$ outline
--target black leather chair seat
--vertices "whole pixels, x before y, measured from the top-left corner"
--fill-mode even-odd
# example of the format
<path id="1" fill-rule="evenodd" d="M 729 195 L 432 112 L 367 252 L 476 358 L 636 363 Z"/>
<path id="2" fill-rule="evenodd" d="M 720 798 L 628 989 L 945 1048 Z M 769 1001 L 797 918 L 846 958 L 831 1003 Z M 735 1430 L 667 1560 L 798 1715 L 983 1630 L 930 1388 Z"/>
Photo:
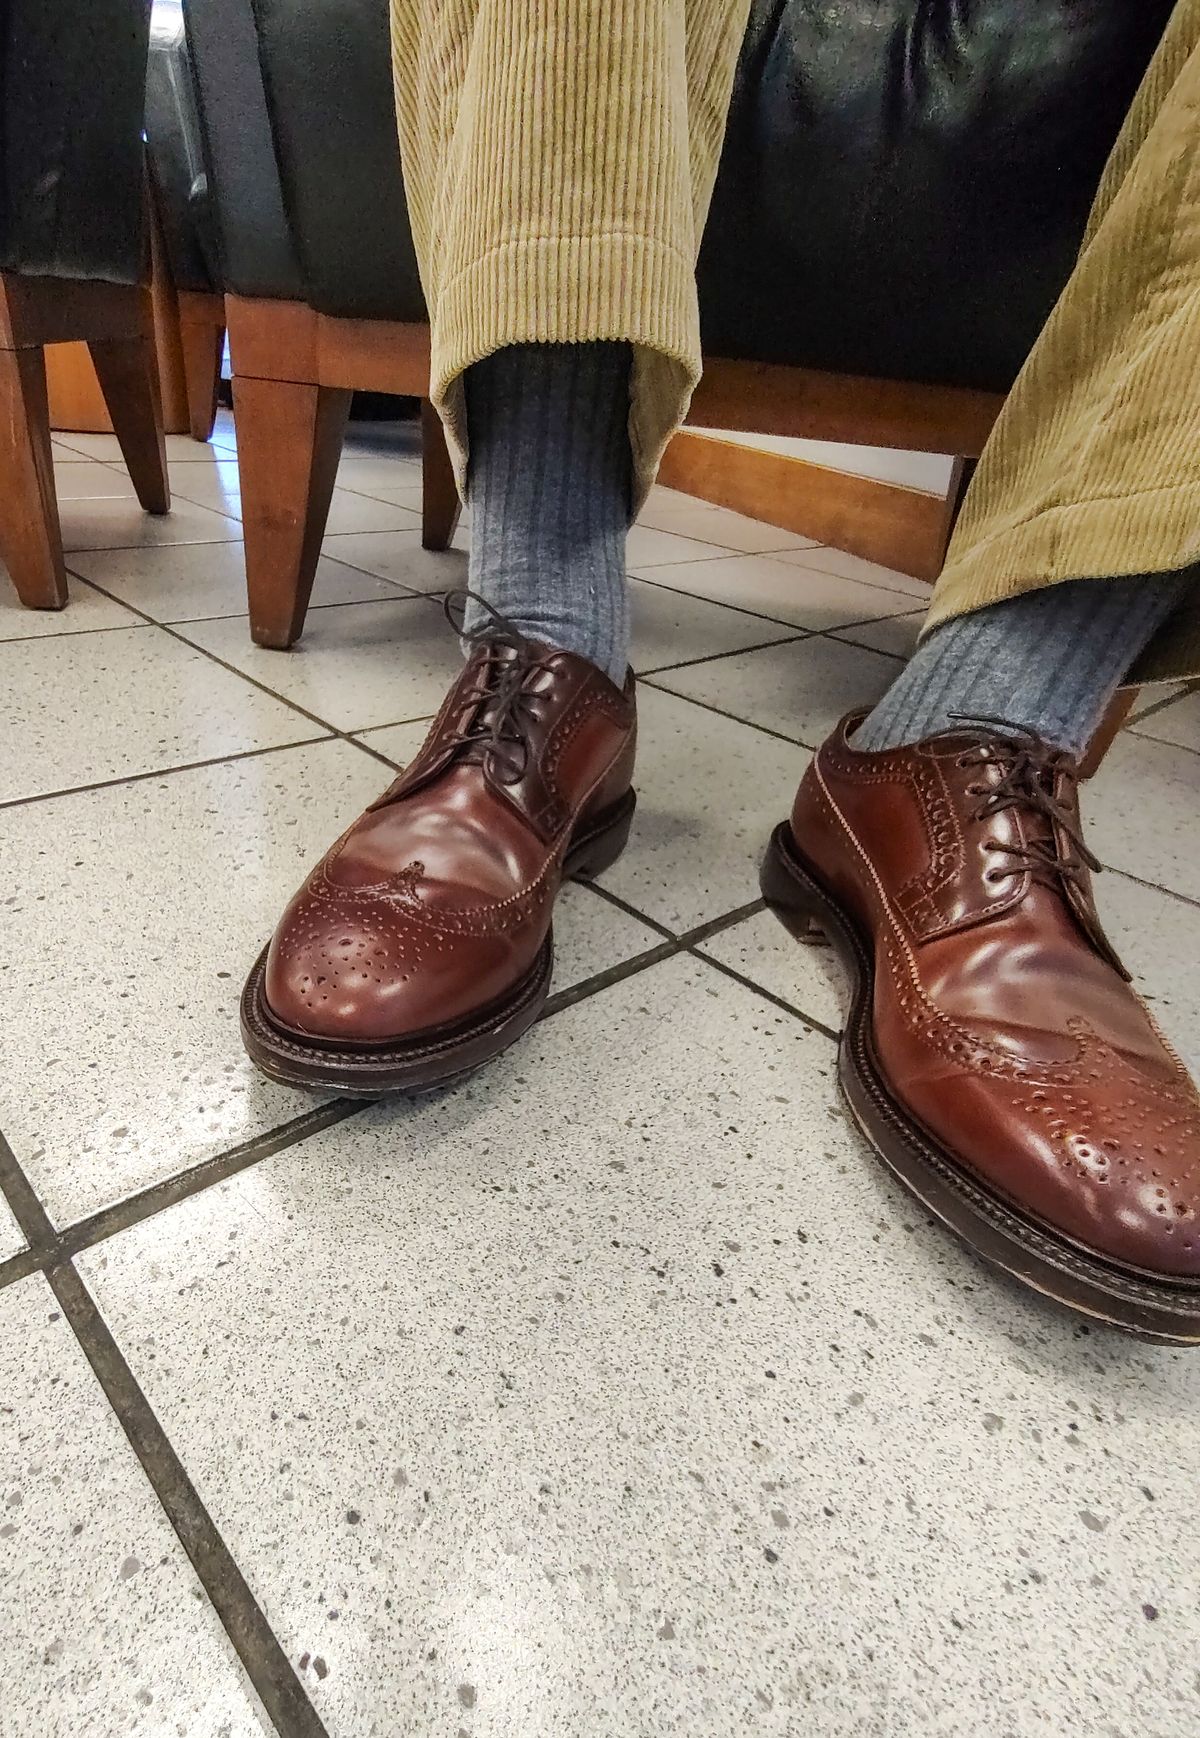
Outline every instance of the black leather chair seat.
<path id="1" fill-rule="evenodd" d="M 699 271 L 704 342 L 708 353 L 925 382 L 1006 390 L 1071 270 L 1096 183 L 1134 91 L 1172 8 L 1170 0 L 827 0 L 755 0 L 739 68 L 723 159 Z M 246 0 L 204 0 L 189 11 L 217 179 L 228 287 L 257 295 L 303 296 L 321 312 L 350 317 L 417 320 L 425 317 L 405 209 L 392 112 L 387 0 L 254 0 L 252 21 Z M 257 63 L 246 61 L 256 35 Z"/>

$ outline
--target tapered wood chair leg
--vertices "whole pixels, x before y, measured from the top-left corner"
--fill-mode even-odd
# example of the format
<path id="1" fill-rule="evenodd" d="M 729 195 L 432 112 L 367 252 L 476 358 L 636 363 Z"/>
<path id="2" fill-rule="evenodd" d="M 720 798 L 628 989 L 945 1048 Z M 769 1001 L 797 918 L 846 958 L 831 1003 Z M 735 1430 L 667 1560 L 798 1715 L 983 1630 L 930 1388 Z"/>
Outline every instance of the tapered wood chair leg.
<path id="1" fill-rule="evenodd" d="M 349 390 L 235 375 L 233 385 L 251 635 L 256 644 L 281 650 L 291 646 L 302 632 L 320 551 L 352 396 Z"/>
<path id="2" fill-rule="evenodd" d="M 157 367 L 152 339 L 140 335 L 129 339 L 90 340 L 88 347 L 130 478 L 143 508 L 150 513 L 165 514 L 171 510 Z"/>
<path id="3" fill-rule="evenodd" d="M 225 338 L 225 326 L 185 319 L 179 323 L 190 434 L 195 441 L 207 442 L 211 436 L 215 422 Z"/>
<path id="4" fill-rule="evenodd" d="M 422 543 L 424 548 L 437 551 L 447 549 L 453 537 L 460 517 L 461 506 L 441 419 L 428 399 L 423 399 L 421 405 L 423 490 L 422 497 Z"/>
<path id="5" fill-rule="evenodd" d="M 1129 717 L 1139 694 L 1139 688 L 1135 686 L 1119 688 L 1100 725 L 1087 745 L 1080 762 L 1080 776 L 1085 779 L 1094 776 L 1113 742 Z"/>
<path id="6" fill-rule="evenodd" d="M 60 609 L 67 603 L 67 587 L 53 469 L 44 355 L 39 347 L 0 351 L 0 552 L 22 604 L 29 608 Z"/>

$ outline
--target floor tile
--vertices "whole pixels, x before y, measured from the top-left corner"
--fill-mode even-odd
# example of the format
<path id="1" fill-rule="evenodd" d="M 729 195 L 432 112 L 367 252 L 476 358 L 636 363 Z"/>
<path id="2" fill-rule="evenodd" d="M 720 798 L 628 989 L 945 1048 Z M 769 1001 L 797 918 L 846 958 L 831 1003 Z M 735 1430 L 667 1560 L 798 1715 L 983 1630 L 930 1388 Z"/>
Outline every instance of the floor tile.
<path id="1" fill-rule="evenodd" d="M 0 1260 L 4 1260 L 24 1249 L 26 1245 L 26 1241 L 6 1202 L 0 1199 Z"/>
<path id="2" fill-rule="evenodd" d="M 702 942 L 700 952 L 732 968 L 832 1031 L 840 1031 L 844 1022 L 847 982 L 834 948 L 823 945 L 800 945 L 771 912 L 764 910 Z"/>
<path id="3" fill-rule="evenodd" d="M 216 427 L 211 440 L 207 443 L 197 442 L 186 435 L 166 435 L 165 448 L 169 468 L 181 463 L 227 458 L 235 446 L 231 424 Z M 65 432 L 55 434 L 54 445 L 71 453 L 96 459 L 102 462 L 124 466 L 120 445 L 115 435 Z"/>
<path id="4" fill-rule="evenodd" d="M 419 510 L 340 488 L 334 488 L 326 526 L 326 535 L 349 533 L 376 533 L 394 531 L 410 531 L 417 536 L 421 530 Z"/>
<path id="5" fill-rule="evenodd" d="M 916 647 L 918 636 L 925 617 L 925 611 L 918 612 L 864 622 L 838 630 L 835 637 L 904 659 L 910 657 Z"/>
<path id="6" fill-rule="evenodd" d="M 410 467 L 409 474 L 415 480 L 394 486 L 384 486 L 360 490 L 357 482 L 353 479 L 344 487 L 369 495 L 375 499 L 406 507 L 417 514 L 421 514 L 423 502 L 423 487 L 418 473 L 414 475 Z"/>
<path id="7" fill-rule="evenodd" d="M 6 1028 L 0 1088 L 0 1125 L 58 1224 L 71 1222 L 297 1115 L 319 1099 L 266 1082 L 249 1066 L 238 1037 L 238 1001 L 244 976 L 309 867 L 387 782 L 387 770 L 346 743 L 325 743 L 30 805 L 6 813 L 0 854 L 6 888 L 0 995 L 23 1015 Z"/>
<path id="8" fill-rule="evenodd" d="M 274 691 L 340 729 L 355 730 L 431 714 L 439 707 L 449 684 L 462 669 L 458 642 L 434 599 L 399 596 L 393 601 L 326 607 L 310 614 L 301 641 L 289 652 L 265 650 L 251 644 L 245 617 L 187 624 L 178 631 Z"/>
<path id="9" fill-rule="evenodd" d="M 637 671 L 646 671 L 794 636 L 796 629 L 638 580 L 630 581 L 633 638 L 631 663 Z"/>
<path id="10" fill-rule="evenodd" d="M 465 587 L 467 580 L 467 559 L 464 550 L 428 551 L 421 547 L 418 530 L 414 529 L 392 532 L 334 534 L 327 537 L 323 547 L 327 555 L 414 591 L 440 593 Z"/>
<path id="11" fill-rule="evenodd" d="M 1082 797 L 1089 844 L 1102 860 L 1143 879 L 1200 901 L 1200 763 L 1193 752 L 1126 731 L 1121 733 L 1108 752 L 1095 778 L 1083 790 Z"/>
<path id="12" fill-rule="evenodd" d="M 744 553 L 768 553 L 782 549 L 816 547 L 816 539 L 795 534 L 692 497 L 662 488 L 655 488 L 639 516 L 638 524 Z"/>
<path id="13" fill-rule="evenodd" d="M 0 1490 L 4 1498 L 4 1523 L 0 1528 L 0 1630 L 4 1635 L 4 1729 L 27 1738 L 137 1733 L 149 1738 L 184 1733 L 200 1738 L 265 1738 L 270 1731 L 236 1656 L 46 1283 L 36 1275 L 0 1293 Z"/>
<path id="14" fill-rule="evenodd" d="M 135 493 L 126 474 L 109 466 L 85 460 L 78 462 L 63 462 L 56 457 L 54 469 L 56 495 L 59 502 L 90 498 L 118 498 L 135 499 Z"/>
<path id="15" fill-rule="evenodd" d="M 119 604 L 104 597 L 87 585 L 68 576 L 68 603 L 64 610 L 57 611 L 26 608 L 19 600 L 2 563 L 0 563 L 0 641 L 63 635 L 135 624 L 137 619 Z"/>
<path id="16" fill-rule="evenodd" d="M 179 545 L 168 550 L 148 549 L 78 552 L 70 558 L 71 569 L 159 621 L 182 622 L 216 616 L 246 615 L 247 589 L 243 542 Z M 396 587 L 367 573 L 323 557 L 318 563 L 311 606 L 396 598 Z"/>
<path id="17" fill-rule="evenodd" d="M 296 741 L 315 734 L 311 722 L 156 628 L 140 627 L 109 632 L 29 639 L 0 646 L 0 802 Z"/>
<path id="18" fill-rule="evenodd" d="M 654 682 L 674 692 L 694 698 L 815 748 L 824 739 L 842 716 L 853 707 L 872 705 L 894 680 L 899 667 L 894 658 L 829 638 L 811 638 L 655 675 Z"/>
<path id="19" fill-rule="evenodd" d="M 67 552 L 105 548 L 157 546 L 229 540 L 241 537 L 239 521 L 182 500 L 165 516 L 145 513 L 136 499 L 103 499 L 62 502 L 60 513 L 64 548 Z"/>
<path id="20" fill-rule="evenodd" d="M 487 1075 L 419 1106 L 375 1108 L 87 1253 L 83 1269 L 141 1382 L 335 1738 L 376 1731 L 577 1738 L 837 1732 L 908 1738 L 993 1730 L 1000 1705 L 1006 1734 L 1104 1730 L 1183 1738 L 1193 1721 L 1200 1520 L 1194 1500 L 1200 1360 L 1093 1332 L 997 1280 L 928 1224 L 865 1154 L 835 1097 L 831 1043 L 696 960 L 657 966 L 555 1017 Z"/>
<path id="21" fill-rule="evenodd" d="M 343 456 L 339 465 L 337 479 L 338 487 L 367 495 L 383 498 L 380 491 L 421 488 L 421 474 L 418 464 L 411 458 L 357 456 L 352 452 Z"/>
<path id="22" fill-rule="evenodd" d="M 782 551 L 775 558 L 787 563 L 856 580 L 864 583 L 902 592 L 915 597 L 925 604 L 931 595 L 931 584 L 848 552 L 824 546 L 803 551 Z"/>
<path id="23" fill-rule="evenodd" d="M 236 459 L 231 453 L 225 462 L 193 463 L 185 471 L 181 468 L 172 475 L 172 499 L 178 503 L 187 502 L 214 510 L 230 517 L 240 518 L 240 473 Z"/>
<path id="24" fill-rule="evenodd" d="M 641 568 L 631 564 L 631 572 L 652 582 L 810 630 L 822 631 L 870 617 L 898 613 L 906 608 L 904 595 L 834 576 L 786 565 L 774 556 L 733 555 L 714 559 Z"/>
<path id="25" fill-rule="evenodd" d="M 644 684 L 639 691 L 638 805 L 628 850 L 604 879 L 604 885 L 651 918 L 677 933 L 686 930 L 758 898 L 758 864 L 771 831 L 788 810 L 808 756 L 803 750 Z"/>
<path id="26" fill-rule="evenodd" d="M 1200 909 L 1156 888 L 1144 886 L 1111 871 L 1096 878 L 1097 903 L 1102 922 L 1165 1033 L 1196 1076 L 1200 1080 L 1200 978 L 1194 966 L 1200 959 Z"/>
<path id="27" fill-rule="evenodd" d="M 1200 752 L 1200 692 L 1192 690 L 1140 722 L 1133 723 L 1130 728 L 1134 733 Z M 1154 691 L 1149 689 L 1148 694 L 1152 697 Z"/>
<path id="28" fill-rule="evenodd" d="M 696 561 L 721 558 L 721 548 L 714 543 L 701 541 L 641 524 L 632 526 L 627 538 L 626 565 L 631 572 L 671 564 L 677 565 Z"/>
<path id="29" fill-rule="evenodd" d="M 376 532 L 419 529 L 419 513 L 408 507 L 336 487 L 332 492 L 325 533 Z M 183 473 L 175 489 L 175 500 L 193 502 L 240 520 L 242 513 L 238 466 L 234 463 L 190 467 Z"/>

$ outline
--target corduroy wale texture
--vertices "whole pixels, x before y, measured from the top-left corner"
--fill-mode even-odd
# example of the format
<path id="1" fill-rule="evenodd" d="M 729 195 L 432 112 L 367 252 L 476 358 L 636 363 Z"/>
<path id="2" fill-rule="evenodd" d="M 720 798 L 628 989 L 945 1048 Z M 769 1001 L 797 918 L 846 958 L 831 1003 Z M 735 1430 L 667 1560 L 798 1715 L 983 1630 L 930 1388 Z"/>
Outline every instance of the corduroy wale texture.
<path id="1" fill-rule="evenodd" d="M 510 344 L 624 340 L 634 347 L 629 422 L 635 510 L 686 407 L 701 367 L 694 265 L 715 174 L 747 0 L 392 0 L 393 59 L 403 169 L 432 328 L 432 396 L 445 420 L 461 483 L 467 474 L 464 370 Z M 982 459 L 932 601 L 929 625 L 1065 579 L 1181 572 L 1200 556 L 1200 0 L 1180 0 L 1106 168 L 1076 269 L 1021 373 Z M 1200 598 L 1195 588 L 1148 648 L 1136 673 L 1142 679 L 1200 672 Z"/>

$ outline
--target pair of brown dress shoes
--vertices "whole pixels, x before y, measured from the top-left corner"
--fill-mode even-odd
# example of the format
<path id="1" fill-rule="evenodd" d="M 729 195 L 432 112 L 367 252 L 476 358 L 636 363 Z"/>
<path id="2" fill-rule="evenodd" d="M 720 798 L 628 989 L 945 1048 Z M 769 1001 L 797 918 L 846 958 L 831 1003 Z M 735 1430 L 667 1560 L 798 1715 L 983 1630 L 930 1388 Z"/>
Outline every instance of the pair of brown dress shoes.
<path id="1" fill-rule="evenodd" d="M 767 902 L 799 940 L 828 937 L 848 965 L 854 990 L 839 1057 L 842 1087 L 857 1122 L 879 1156 L 928 1209 L 987 1258 L 1026 1283 L 1089 1315 L 1156 1340 L 1200 1343 L 1200 1095 L 1130 983 L 1096 916 L 1070 758 L 1017 728 L 985 720 L 896 752 L 856 752 L 849 717 L 816 755 L 766 853 L 761 880 Z M 502 1052 L 536 1020 L 550 990 L 553 902 L 565 878 L 595 876 L 618 857 L 631 830 L 636 720 L 632 675 L 622 691 L 582 657 L 533 644 L 502 627 L 476 646 L 415 760 L 330 849 L 292 900 L 243 992 L 243 1036 L 252 1059 L 274 1079 L 370 1096 L 440 1087 Z"/>

